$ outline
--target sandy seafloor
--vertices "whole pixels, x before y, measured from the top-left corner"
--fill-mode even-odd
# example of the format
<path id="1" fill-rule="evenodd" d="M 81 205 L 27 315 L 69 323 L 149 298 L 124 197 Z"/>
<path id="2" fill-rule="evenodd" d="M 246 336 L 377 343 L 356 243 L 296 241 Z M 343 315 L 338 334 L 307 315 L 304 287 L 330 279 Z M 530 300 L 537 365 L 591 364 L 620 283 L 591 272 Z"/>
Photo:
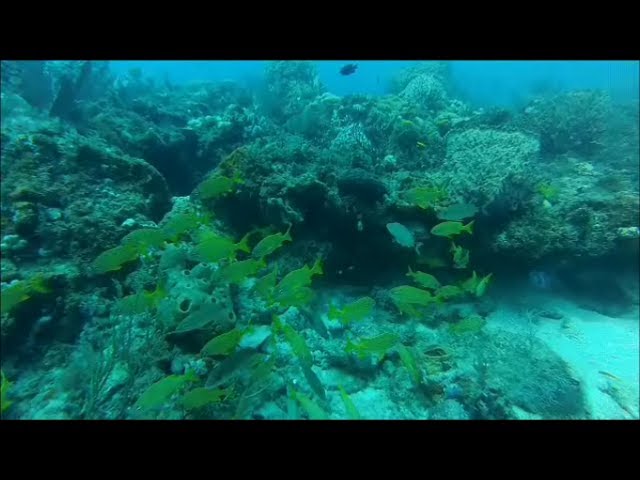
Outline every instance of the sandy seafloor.
<path id="1" fill-rule="evenodd" d="M 488 318 L 487 329 L 501 329 L 522 333 L 533 331 L 538 338 L 545 343 L 566 362 L 574 375 L 582 384 L 590 419 L 639 419 L 640 361 L 639 348 L 640 328 L 639 324 L 640 312 L 637 304 L 620 316 L 608 316 L 582 306 L 568 299 L 552 293 L 536 293 L 526 301 L 539 308 L 552 310 L 563 315 L 562 320 L 538 317 L 533 328 L 525 318 L 507 303 L 500 305 Z"/>

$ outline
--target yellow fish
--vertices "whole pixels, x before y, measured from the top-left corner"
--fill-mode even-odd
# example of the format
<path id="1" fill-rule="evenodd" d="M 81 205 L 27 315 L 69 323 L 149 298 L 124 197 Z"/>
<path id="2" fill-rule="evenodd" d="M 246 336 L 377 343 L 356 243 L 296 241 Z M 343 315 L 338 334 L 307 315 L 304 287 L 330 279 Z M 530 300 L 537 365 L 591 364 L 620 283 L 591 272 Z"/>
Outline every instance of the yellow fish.
<path id="1" fill-rule="evenodd" d="M 455 235 L 458 235 L 462 233 L 473 234 L 473 229 L 474 219 L 467 224 L 468 225 L 463 225 L 462 222 L 452 221 L 446 221 L 438 224 L 431 229 L 431 234 L 438 236 L 446 237 L 450 238 Z"/>

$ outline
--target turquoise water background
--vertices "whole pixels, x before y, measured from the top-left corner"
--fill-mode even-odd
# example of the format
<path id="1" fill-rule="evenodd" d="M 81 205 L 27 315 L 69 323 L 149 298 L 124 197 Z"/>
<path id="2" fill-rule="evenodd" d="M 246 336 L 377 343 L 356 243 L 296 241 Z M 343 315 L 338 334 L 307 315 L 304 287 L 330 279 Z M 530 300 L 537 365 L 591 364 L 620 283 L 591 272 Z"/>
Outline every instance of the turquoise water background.
<path id="1" fill-rule="evenodd" d="M 451 70 L 455 85 L 466 100 L 479 106 L 506 106 L 517 105 L 533 93 L 543 90 L 603 89 L 608 91 L 614 99 L 621 100 L 637 99 L 639 95 L 639 61 L 522 61 L 451 61 Z M 195 81 L 231 79 L 237 81 L 255 81 L 261 79 L 267 61 L 112 61 L 113 72 L 125 74 L 130 68 L 141 68 L 147 75 L 160 79 L 167 78 L 174 83 L 183 83 Z M 415 61 L 365 61 L 351 60 L 359 65 L 357 73 L 346 77 L 339 74 L 339 70 L 347 61 L 332 61 L 315 61 L 321 81 L 329 91 L 337 95 L 359 94 L 381 94 L 385 92 L 391 78 L 403 69 L 419 63 Z"/>

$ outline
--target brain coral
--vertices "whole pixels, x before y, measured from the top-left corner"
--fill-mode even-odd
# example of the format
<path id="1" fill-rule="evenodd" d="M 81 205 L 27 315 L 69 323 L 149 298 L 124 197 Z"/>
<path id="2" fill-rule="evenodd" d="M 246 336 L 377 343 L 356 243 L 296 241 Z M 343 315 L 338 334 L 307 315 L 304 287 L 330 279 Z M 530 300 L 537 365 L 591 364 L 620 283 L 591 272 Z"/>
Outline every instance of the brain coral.
<path id="1" fill-rule="evenodd" d="M 448 136 L 445 160 L 434 176 L 436 180 L 445 186 L 450 197 L 463 201 L 474 203 L 479 206 L 485 206 L 507 189 L 511 183 L 526 183 L 539 152 L 539 143 L 536 139 L 517 132 L 512 133 L 493 130 L 470 129 L 465 131 L 453 133 Z"/>

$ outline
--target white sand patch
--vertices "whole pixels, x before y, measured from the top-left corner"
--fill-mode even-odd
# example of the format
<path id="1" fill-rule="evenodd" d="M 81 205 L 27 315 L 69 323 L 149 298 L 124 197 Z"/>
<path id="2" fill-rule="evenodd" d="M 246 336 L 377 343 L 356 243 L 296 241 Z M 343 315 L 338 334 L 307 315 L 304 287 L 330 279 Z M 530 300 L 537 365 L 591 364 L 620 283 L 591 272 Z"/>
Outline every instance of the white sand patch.
<path id="1" fill-rule="evenodd" d="M 388 420 L 416 419 L 415 415 L 408 409 L 404 406 L 394 402 L 388 395 L 387 391 L 369 387 L 351 395 L 350 396 L 353 402 L 360 413 L 363 419 Z"/>
<path id="2" fill-rule="evenodd" d="M 639 316 L 638 310 L 621 318 L 609 317 L 593 311 L 581 308 L 570 302 L 556 297 L 538 298 L 532 306 L 538 308 L 551 308 L 562 313 L 565 318 L 558 320 L 538 317 L 537 323 L 532 325 L 523 313 L 522 309 L 515 309 L 504 304 L 490 316 L 488 327 L 533 334 L 543 341 L 567 363 L 583 384 L 587 404 L 593 419 L 639 419 L 640 373 L 640 335 Z"/>
<path id="3" fill-rule="evenodd" d="M 538 337 L 542 339 L 574 369 L 577 375 L 584 383 L 586 397 L 593 418 L 604 419 L 638 418 L 639 388 L 640 383 L 639 330 L 638 319 L 608 317 L 598 313 L 577 307 L 569 308 L 563 308 L 567 320 L 563 329 L 561 322 L 545 320 L 541 322 L 538 331 Z"/>

